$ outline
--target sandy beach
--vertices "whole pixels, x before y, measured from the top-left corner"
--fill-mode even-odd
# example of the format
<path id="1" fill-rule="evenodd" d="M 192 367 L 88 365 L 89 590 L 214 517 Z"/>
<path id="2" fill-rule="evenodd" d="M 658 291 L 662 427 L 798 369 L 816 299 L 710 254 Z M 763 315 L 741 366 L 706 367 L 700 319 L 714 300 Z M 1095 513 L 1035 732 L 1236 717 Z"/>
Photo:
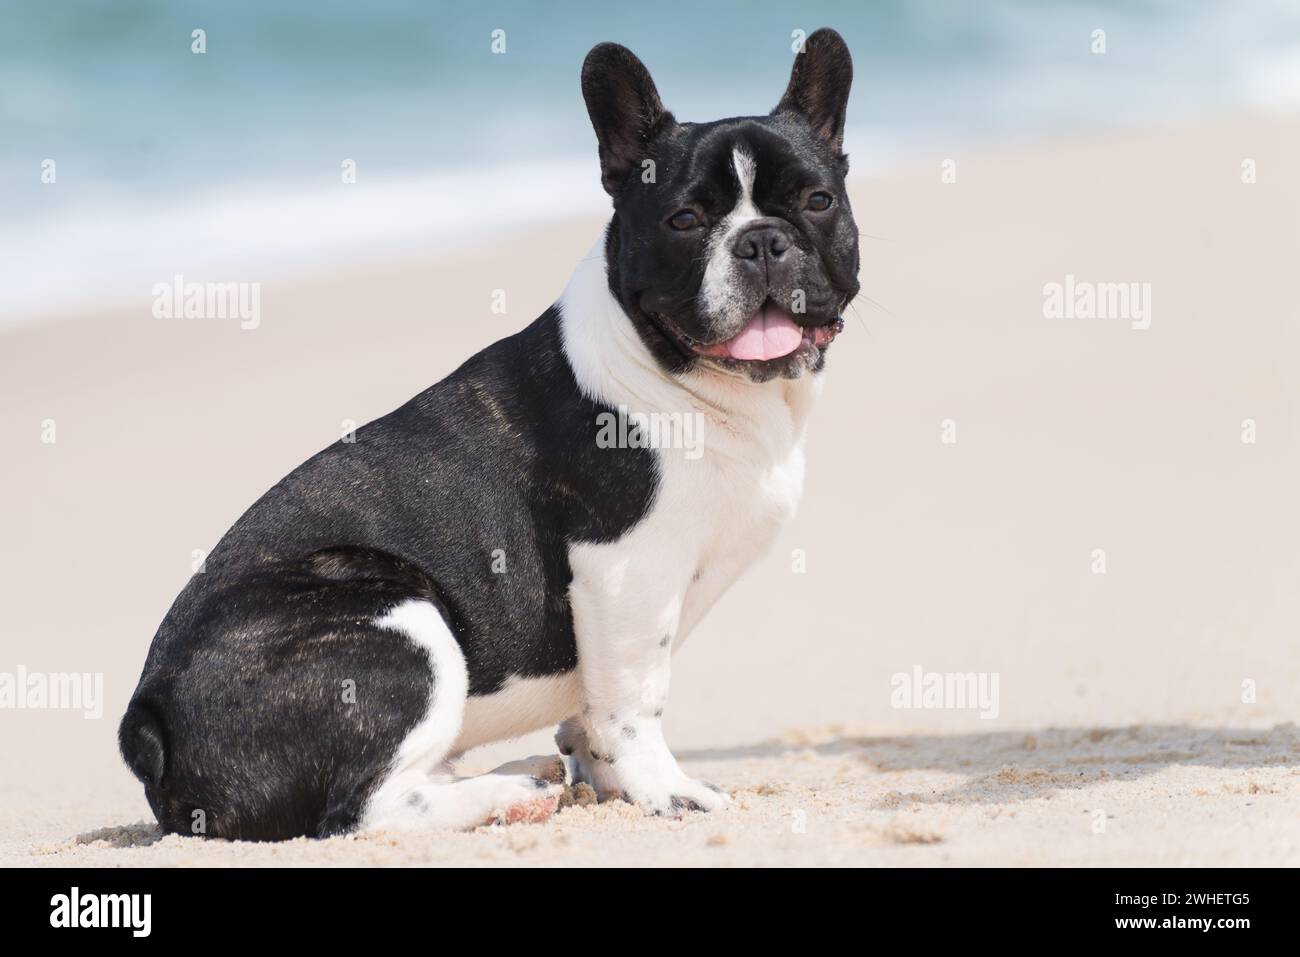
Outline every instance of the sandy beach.
<path id="1" fill-rule="evenodd" d="M 201 553 L 269 486 L 348 427 L 385 414 L 551 304 L 603 225 L 593 218 L 498 237 L 485 245 L 306 279 L 259 276 L 261 321 L 155 319 L 146 288 L 137 302 L 0 329 L 0 433 L 6 437 L 0 503 L 0 574 L 6 610 L 0 670 L 103 674 L 102 717 L 51 709 L 0 709 L 0 865 L 57 865 L 1219 865 L 1300 864 L 1300 510 L 1300 321 L 1294 291 L 1300 228 L 1300 124 L 1288 116 L 1235 116 L 1190 125 L 920 158 L 904 172 L 852 181 L 864 288 L 830 357 L 825 392 L 811 424 L 804 504 L 775 546 L 723 599 L 676 657 L 665 733 L 687 770 L 733 792 L 731 810 L 672 821 L 645 818 L 625 803 L 567 807 L 548 823 L 252 845 L 158 835 L 139 786 L 116 755 L 115 733 L 155 629 Z M 1146 283 L 1144 318 L 1045 317 L 1045 285 L 1069 283 Z M 896 677 L 916 672 L 996 675 L 996 709 L 897 707 Z M 466 755 L 466 772 L 555 748 L 546 731 Z M 1258 180 L 1243 183 L 1243 161 L 1253 160 Z"/>

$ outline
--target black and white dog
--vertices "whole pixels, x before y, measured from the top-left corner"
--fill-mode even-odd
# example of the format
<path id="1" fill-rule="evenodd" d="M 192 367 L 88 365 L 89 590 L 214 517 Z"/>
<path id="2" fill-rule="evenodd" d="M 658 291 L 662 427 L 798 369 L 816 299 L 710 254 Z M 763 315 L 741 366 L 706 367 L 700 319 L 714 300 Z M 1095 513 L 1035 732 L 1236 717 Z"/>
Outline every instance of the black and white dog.
<path id="1" fill-rule="evenodd" d="M 524 761 L 475 778 L 455 779 L 448 761 L 475 746 L 552 725 L 574 778 L 656 815 L 722 808 L 727 795 L 682 773 L 660 731 L 672 653 L 792 514 L 801 493 L 806 419 L 817 393 L 827 350 L 858 287 L 858 238 L 846 191 L 842 136 L 853 67 L 841 36 L 823 29 L 808 37 L 778 106 L 767 116 L 682 124 L 665 110 L 644 64 L 621 45 L 599 44 L 583 63 L 582 89 L 597 137 L 603 186 L 613 198 L 614 217 L 557 302 L 528 327 L 475 355 L 449 377 L 295 469 L 241 516 L 176 600 L 156 635 L 119 733 L 122 752 L 166 831 L 245 839 L 323 836 L 360 828 L 473 826 L 523 807 L 554 807 L 557 778 Z M 596 441 L 608 417 L 699 417 L 701 448 Z"/>

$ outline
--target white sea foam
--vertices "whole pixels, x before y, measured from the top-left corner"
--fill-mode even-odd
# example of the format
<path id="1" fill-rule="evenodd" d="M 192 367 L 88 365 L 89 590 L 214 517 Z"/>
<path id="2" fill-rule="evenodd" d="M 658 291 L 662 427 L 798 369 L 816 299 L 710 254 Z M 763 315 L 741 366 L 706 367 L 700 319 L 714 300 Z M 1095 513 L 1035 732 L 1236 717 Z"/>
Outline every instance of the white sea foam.
<path id="1" fill-rule="evenodd" d="M 177 274 L 204 281 L 255 281 L 365 264 L 403 253 L 432 252 L 482 243 L 502 235 L 502 231 L 567 218 L 599 215 L 609 207 L 592 157 L 388 179 L 362 176 L 357 183 L 310 189 L 286 185 L 214 191 L 192 196 L 69 204 L 45 217 L 0 224 L 0 261 L 6 265 L 5 295 L 0 298 L 0 321 L 9 324 L 49 315 L 74 314 L 89 307 L 139 307 L 141 315 L 149 315 L 152 286 Z"/>
<path id="2" fill-rule="evenodd" d="M 0 260 L 6 267 L 5 294 L 0 300 L 0 324 L 9 325 L 94 311 L 137 309 L 142 317 L 150 314 L 154 285 L 181 275 L 198 282 L 252 282 L 312 276 L 408 256 L 431 255 L 489 244 L 517 230 L 580 217 L 600 217 L 610 211 L 610 200 L 601 188 L 595 155 L 391 177 L 361 171 L 356 183 L 306 189 L 295 184 L 259 184 L 208 191 L 180 198 L 166 193 L 132 197 L 111 191 L 112 199 L 66 203 L 41 215 L 0 222 Z M 881 136 L 863 134 L 848 143 L 856 171 L 882 171 L 894 155 Z"/>

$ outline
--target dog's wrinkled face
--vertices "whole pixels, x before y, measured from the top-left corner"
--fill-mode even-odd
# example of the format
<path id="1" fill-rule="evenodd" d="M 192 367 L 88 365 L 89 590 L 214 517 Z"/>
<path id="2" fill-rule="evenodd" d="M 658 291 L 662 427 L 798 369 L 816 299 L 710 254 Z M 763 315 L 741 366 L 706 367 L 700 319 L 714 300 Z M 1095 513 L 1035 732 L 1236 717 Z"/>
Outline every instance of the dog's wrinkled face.
<path id="1" fill-rule="evenodd" d="M 852 74 L 849 52 L 837 32 L 822 29 L 811 36 L 796 59 L 787 91 L 771 115 L 702 123 L 679 123 L 663 107 L 647 70 L 628 49 L 610 43 L 593 48 L 583 67 L 583 90 L 599 143 L 603 184 L 614 200 L 615 214 L 605 243 L 610 287 L 659 363 L 674 374 L 701 366 L 762 381 L 820 369 L 829 343 L 843 326 L 842 312 L 858 290 L 858 235 L 845 188 L 847 161 L 841 151 L 845 111 Z"/>

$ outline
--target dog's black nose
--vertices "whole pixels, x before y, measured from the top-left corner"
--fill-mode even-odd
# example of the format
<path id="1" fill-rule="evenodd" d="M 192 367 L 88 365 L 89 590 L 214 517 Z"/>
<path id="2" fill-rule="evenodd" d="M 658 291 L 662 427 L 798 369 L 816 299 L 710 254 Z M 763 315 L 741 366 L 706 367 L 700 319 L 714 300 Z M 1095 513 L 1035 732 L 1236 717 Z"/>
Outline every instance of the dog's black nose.
<path id="1" fill-rule="evenodd" d="M 733 254 L 738 258 L 745 260 L 760 260 L 765 258 L 778 261 L 789 248 L 790 241 L 781 228 L 769 222 L 758 221 L 744 228 L 736 237 L 732 245 Z"/>

